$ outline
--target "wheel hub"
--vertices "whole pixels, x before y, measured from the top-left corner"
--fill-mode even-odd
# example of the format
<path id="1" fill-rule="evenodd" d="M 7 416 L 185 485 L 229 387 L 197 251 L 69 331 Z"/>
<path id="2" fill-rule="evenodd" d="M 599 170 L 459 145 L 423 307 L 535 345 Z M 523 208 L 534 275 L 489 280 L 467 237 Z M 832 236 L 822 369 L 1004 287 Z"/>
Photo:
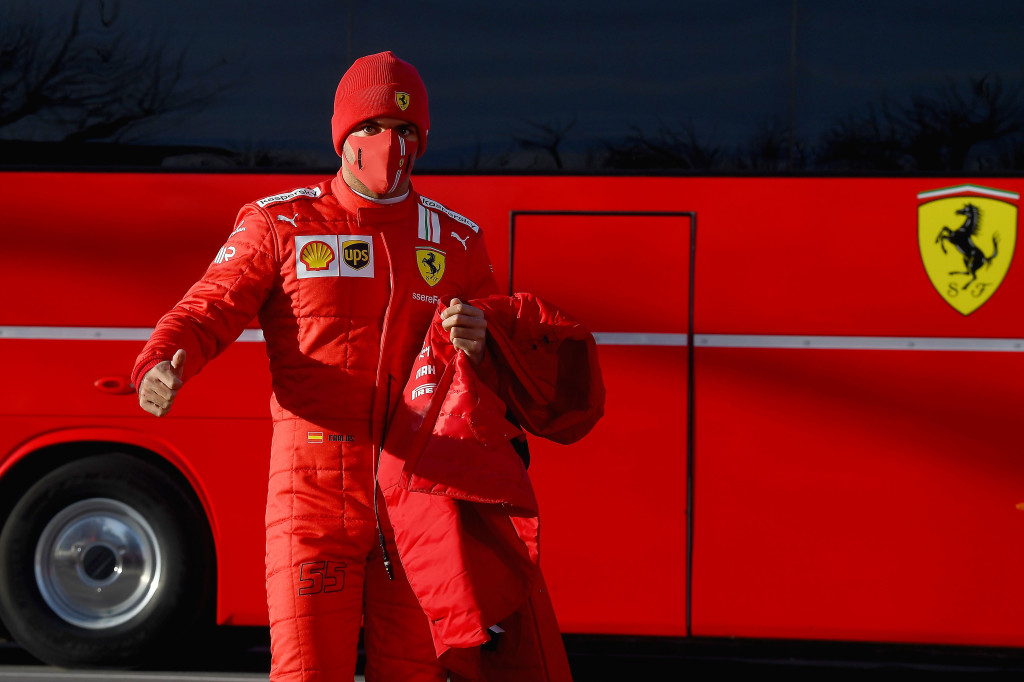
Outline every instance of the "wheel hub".
<path id="1" fill-rule="evenodd" d="M 74 503 L 61 511 L 46 525 L 37 543 L 35 557 L 36 583 L 44 600 L 60 618 L 76 626 L 92 629 L 110 628 L 128 621 L 144 609 L 159 587 L 162 567 L 159 543 L 151 526 L 136 510 L 121 502 L 107 498 L 92 498 Z"/>
<path id="2" fill-rule="evenodd" d="M 122 569 L 117 551 L 108 545 L 96 543 L 89 546 L 82 554 L 80 565 L 84 573 L 82 577 L 83 581 L 101 584 L 114 580 L 120 575 Z"/>

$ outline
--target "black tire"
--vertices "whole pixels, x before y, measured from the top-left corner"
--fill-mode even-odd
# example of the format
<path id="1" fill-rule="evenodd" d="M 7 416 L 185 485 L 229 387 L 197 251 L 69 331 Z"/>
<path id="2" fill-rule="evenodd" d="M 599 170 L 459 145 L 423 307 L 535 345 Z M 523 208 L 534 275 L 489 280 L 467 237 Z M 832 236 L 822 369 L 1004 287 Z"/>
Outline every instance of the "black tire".
<path id="1" fill-rule="evenodd" d="M 34 484 L 17 503 L 0 533 L 0 615 L 15 641 L 43 662 L 64 667 L 99 666 L 130 667 L 159 660 L 181 647 L 206 624 L 213 591 L 213 556 L 201 513 L 169 476 L 136 458 L 122 453 L 86 457 L 58 468 Z"/>

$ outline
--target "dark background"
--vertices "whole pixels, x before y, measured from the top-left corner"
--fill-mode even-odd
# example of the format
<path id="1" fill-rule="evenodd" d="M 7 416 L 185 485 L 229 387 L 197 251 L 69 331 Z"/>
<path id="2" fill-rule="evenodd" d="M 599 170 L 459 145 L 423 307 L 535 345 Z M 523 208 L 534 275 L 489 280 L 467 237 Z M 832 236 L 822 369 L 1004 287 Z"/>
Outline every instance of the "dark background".
<path id="1" fill-rule="evenodd" d="M 483 3 L 464 0 L 287 3 L 264 0 L 191 0 L 135 2 L 116 0 L 0 0 L 0 165 L 331 170 L 336 166 L 329 124 L 336 83 L 354 58 L 388 48 L 418 67 L 431 96 L 430 148 L 418 169 L 432 171 L 823 173 L 1013 172 L 1024 165 L 1024 52 L 1019 48 L 1024 6 L 1019 0 L 987 0 L 969 5 L 951 0 L 760 0 L 577 0 Z"/>

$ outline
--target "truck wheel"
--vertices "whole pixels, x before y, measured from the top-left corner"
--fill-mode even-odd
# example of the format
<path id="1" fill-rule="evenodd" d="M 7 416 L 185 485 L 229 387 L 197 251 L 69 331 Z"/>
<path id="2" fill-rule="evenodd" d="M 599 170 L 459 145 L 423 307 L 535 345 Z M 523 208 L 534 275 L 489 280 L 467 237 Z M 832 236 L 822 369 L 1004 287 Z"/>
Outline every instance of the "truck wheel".
<path id="1" fill-rule="evenodd" d="M 212 596 L 213 557 L 201 513 L 170 477 L 136 458 L 121 453 L 87 457 L 58 468 L 34 484 L 15 505 L 0 534 L 0 615 L 14 639 L 33 655 L 49 664 L 67 667 L 98 665 L 124 667 L 149 662 L 181 644 L 183 635 L 196 632 Z"/>

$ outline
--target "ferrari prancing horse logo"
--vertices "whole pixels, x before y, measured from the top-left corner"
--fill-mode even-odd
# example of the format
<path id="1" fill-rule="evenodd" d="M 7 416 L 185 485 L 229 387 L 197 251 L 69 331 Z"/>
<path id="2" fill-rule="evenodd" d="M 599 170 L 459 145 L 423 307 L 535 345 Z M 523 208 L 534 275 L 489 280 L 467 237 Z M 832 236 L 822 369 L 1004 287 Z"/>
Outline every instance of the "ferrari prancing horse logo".
<path id="1" fill-rule="evenodd" d="M 410 94 L 403 92 L 396 92 L 395 97 L 396 103 L 400 109 L 400 110 L 405 111 L 408 107 L 410 103 Z"/>
<path id="2" fill-rule="evenodd" d="M 935 289 L 946 302 L 963 315 L 969 315 L 983 305 L 996 291 L 1008 272 L 1015 248 L 1017 228 L 1017 206 L 1009 201 L 1020 199 L 1016 193 L 969 185 L 919 193 L 918 199 L 932 199 L 918 206 L 918 241 L 924 267 Z"/>
<path id="3" fill-rule="evenodd" d="M 416 250 L 416 254 L 417 264 L 421 275 L 428 285 L 432 287 L 438 283 L 443 276 L 445 268 L 445 255 L 442 251 L 431 248 L 422 248 Z"/>

